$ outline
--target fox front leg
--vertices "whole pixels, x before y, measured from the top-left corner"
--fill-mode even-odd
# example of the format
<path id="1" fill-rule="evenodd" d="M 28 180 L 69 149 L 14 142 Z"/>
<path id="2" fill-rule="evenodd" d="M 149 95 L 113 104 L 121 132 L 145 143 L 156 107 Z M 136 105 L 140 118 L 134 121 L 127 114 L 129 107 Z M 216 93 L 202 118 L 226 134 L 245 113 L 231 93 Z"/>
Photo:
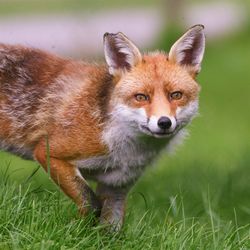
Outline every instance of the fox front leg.
<path id="1" fill-rule="evenodd" d="M 34 153 L 35 158 L 50 175 L 53 180 L 63 191 L 67 195 L 77 204 L 82 215 L 86 215 L 92 212 L 99 216 L 101 209 L 101 203 L 95 194 L 81 175 L 76 167 L 68 162 L 64 160 L 59 159 L 54 156 L 52 151 L 49 158 L 50 165 L 49 170 L 48 168 L 47 163 L 46 147 L 44 147 L 42 143 L 35 148 Z"/>
<path id="2" fill-rule="evenodd" d="M 125 213 L 125 209 L 126 197 L 128 192 L 128 188 L 119 188 L 107 186 L 102 184 L 98 184 L 96 192 L 101 201 L 102 205 L 102 207 L 100 219 L 100 223 L 104 225 L 107 225 L 111 231 L 119 231 L 123 225 Z"/>

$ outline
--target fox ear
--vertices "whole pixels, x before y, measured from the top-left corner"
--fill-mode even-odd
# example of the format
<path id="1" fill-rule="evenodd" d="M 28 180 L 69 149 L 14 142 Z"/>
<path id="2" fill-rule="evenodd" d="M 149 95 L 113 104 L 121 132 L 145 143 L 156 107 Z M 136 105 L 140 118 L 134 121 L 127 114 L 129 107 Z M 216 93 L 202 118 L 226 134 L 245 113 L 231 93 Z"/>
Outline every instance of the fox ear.
<path id="1" fill-rule="evenodd" d="M 204 26 L 202 25 L 195 25 L 188 30 L 179 40 L 177 40 L 171 48 L 169 54 L 169 61 L 171 61 L 177 63 L 181 65 L 188 65 L 193 74 L 198 74 L 200 70 L 203 57 L 205 49 L 205 41 Z"/>
<path id="2" fill-rule="evenodd" d="M 104 36 L 104 52 L 106 61 L 108 65 L 110 74 L 113 75 L 118 75 L 125 71 L 129 70 L 143 59 L 139 50 L 123 33 L 120 32 L 115 34 L 109 33 L 105 33 Z"/>

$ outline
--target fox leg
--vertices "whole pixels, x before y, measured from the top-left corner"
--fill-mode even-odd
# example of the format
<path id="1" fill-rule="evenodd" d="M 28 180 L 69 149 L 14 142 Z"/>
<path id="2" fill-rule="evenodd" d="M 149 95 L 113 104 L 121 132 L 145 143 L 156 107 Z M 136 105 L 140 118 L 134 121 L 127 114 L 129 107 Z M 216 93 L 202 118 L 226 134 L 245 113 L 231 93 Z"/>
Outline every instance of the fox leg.
<path id="1" fill-rule="evenodd" d="M 50 169 L 48 170 L 47 164 L 47 160 L 46 151 L 45 147 L 38 145 L 34 151 L 34 157 L 42 166 L 47 172 L 49 171 L 51 177 L 54 181 L 63 191 L 67 195 L 77 204 L 82 215 L 86 215 L 90 212 L 94 212 L 98 215 L 101 209 L 101 204 L 95 194 L 81 175 L 76 167 L 65 160 L 61 160 L 57 158 L 53 157 L 53 153 L 51 154 L 50 159 Z"/>
<path id="2" fill-rule="evenodd" d="M 100 223 L 102 224 L 111 226 L 111 230 L 118 231 L 119 231 L 122 226 L 124 221 L 125 209 L 126 197 L 128 192 L 128 188 L 119 188 L 107 186 L 102 184 L 98 184 L 97 188 L 97 192 L 96 192 L 101 201 L 102 205 L 102 207 L 100 219 Z"/>

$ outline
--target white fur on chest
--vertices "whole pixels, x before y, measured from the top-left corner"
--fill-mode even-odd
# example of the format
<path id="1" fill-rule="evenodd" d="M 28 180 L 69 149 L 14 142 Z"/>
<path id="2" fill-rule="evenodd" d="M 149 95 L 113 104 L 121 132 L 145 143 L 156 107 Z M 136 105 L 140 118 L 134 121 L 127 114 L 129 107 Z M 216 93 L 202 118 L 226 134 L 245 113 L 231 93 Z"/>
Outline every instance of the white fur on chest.
<path id="1" fill-rule="evenodd" d="M 179 141 L 179 138 L 182 133 L 179 132 L 175 137 L 170 140 L 168 139 L 160 139 L 151 137 L 146 135 L 143 137 L 136 128 L 131 128 L 131 124 L 122 123 L 113 121 L 112 126 L 105 130 L 103 134 L 103 140 L 109 149 L 109 154 L 76 161 L 75 163 L 77 167 L 94 172 L 95 174 L 92 178 L 108 185 L 121 186 L 134 182 L 143 172 L 145 168 L 163 149 L 167 149 L 167 146 L 172 145 L 174 141 Z"/>
<path id="2" fill-rule="evenodd" d="M 93 177 L 98 181 L 100 181 L 106 184 L 111 185 L 119 186 L 124 185 L 129 182 L 133 182 L 135 180 L 140 176 L 148 162 L 153 159 L 157 152 L 152 148 L 146 147 L 146 145 L 138 140 L 137 136 L 134 132 L 130 133 L 124 129 L 127 129 L 119 126 L 115 129 L 113 129 L 104 133 L 104 139 L 108 137 L 109 154 L 101 156 L 93 157 L 88 159 L 80 160 L 76 162 L 77 167 L 90 170 L 101 170 Z"/>

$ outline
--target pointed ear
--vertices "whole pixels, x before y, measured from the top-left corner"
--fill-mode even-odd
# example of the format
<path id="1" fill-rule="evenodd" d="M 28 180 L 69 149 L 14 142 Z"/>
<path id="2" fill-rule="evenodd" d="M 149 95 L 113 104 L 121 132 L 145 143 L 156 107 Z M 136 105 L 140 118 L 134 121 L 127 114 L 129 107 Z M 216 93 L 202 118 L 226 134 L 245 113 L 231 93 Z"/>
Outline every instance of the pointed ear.
<path id="1" fill-rule="evenodd" d="M 199 73 L 205 49 L 205 41 L 204 26 L 202 25 L 196 25 L 192 27 L 180 38 L 180 39 L 176 41 L 174 45 L 171 47 L 169 55 L 169 61 L 180 64 L 181 65 L 186 65 L 192 72 L 190 73 L 195 74 L 195 75 Z"/>
<path id="2" fill-rule="evenodd" d="M 115 34 L 109 33 L 105 33 L 104 36 L 104 48 L 105 58 L 108 65 L 110 74 L 115 75 L 120 75 L 122 72 L 130 70 L 132 67 L 139 63 L 142 59 L 141 53 L 138 49 L 123 33 L 120 32 Z"/>

